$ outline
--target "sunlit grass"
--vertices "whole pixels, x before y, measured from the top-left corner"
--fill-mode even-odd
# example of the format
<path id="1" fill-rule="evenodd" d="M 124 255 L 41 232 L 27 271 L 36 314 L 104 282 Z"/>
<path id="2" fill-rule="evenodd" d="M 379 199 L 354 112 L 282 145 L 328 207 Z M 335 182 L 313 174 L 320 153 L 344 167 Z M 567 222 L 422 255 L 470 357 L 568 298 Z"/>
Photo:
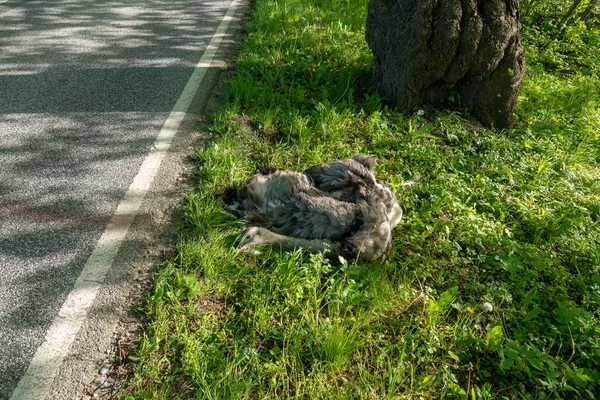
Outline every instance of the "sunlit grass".
<path id="1" fill-rule="evenodd" d="M 518 107 L 518 125 L 514 130 L 499 131 L 484 129 L 455 113 L 401 115 L 383 106 L 378 95 L 369 89 L 371 56 L 364 40 L 365 1 L 258 1 L 253 12 L 246 39 L 222 106 L 213 117 L 214 138 L 206 148 L 197 150 L 199 191 L 188 196 L 182 214 L 186 223 L 177 245 L 177 256 L 158 271 L 147 309 L 150 322 L 140 346 L 126 396 L 133 398 L 265 399 L 274 398 L 340 399 L 349 398 L 468 398 L 590 398 L 599 390 L 600 360 L 600 83 L 590 74 L 564 75 L 535 63 L 529 66 Z M 406 215 L 394 232 L 394 243 L 388 260 L 381 264 L 355 264 L 353 259 L 333 268 L 324 256 L 265 248 L 259 256 L 237 252 L 231 240 L 241 226 L 220 212 L 218 196 L 226 185 L 249 178 L 258 163 L 300 170 L 312 164 L 361 152 L 377 155 L 377 176 L 395 188 Z M 406 188 L 400 184 L 417 174 L 420 181 Z"/>

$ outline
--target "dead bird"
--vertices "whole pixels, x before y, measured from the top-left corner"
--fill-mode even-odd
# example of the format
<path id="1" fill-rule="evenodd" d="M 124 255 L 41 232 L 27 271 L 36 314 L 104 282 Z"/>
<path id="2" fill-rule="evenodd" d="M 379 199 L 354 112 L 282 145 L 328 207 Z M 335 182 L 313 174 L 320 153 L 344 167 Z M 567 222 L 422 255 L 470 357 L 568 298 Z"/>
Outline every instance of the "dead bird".
<path id="1" fill-rule="evenodd" d="M 352 259 L 375 260 L 383 258 L 389 252 L 391 244 L 391 231 L 400 221 L 403 213 L 396 196 L 388 187 L 377 182 L 373 170 L 374 157 L 359 154 L 352 157 L 314 166 L 302 172 L 283 170 L 267 167 L 241 185 L 228 187 L 224 194 L 225 211 L 245 222 L 246 228 L 240 236 L 240 244 L 242 249 L 264 244 L 278 244 L 285 250 L 292 250 L 299 247 L 315 252 L 328 251 L 331 256 Z"/>

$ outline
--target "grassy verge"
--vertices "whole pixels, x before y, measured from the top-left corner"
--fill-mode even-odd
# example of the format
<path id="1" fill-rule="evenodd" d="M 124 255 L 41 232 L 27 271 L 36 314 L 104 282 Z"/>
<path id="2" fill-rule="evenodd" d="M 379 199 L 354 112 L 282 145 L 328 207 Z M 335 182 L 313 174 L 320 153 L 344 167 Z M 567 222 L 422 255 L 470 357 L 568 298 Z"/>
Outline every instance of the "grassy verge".
<path id="1" fill-rule="evenodd" d="M 140 345 L 125 398 L 205 398 L 209 399 L 304 398 L 308 399 L 391 398 L 592 398 L 600 389 L 600 102 L 599 71 L 587 52 L 580 68 L 565 73 L 562 62 L 578 55 L 555 48 L 554 66 L 539 48 L 543 36 L 525 26 L 529 64 L 518 109 L 519 127 L 508 131 L 487 130 L 468 122 L 455 112 L 426 119 L 422 113 L 406 116 L 387 109 L 369 88 L 371 54 L 363 38 L 367 1 L 319 0 L 257 0 L 253 18 L 222 108 L 214 116 L 214 138 L 206 148 L 197 151 L 199 191 L 188 196 L 182 213 L 186 223 L 177 245 L 177 256 L 158 271 L 146 311 L 150 322 Z M 228 184 L 249 178 L 258 163 L 294 169 L 360 152 L 377 155 L 377 177 L 392 184 L 405 210 L 405 217 L 395 231 L 392 252 L 384 264 L 347 263 L 332 268 L 324 257 L 266 249 L 261 256 L 237 253 L 229 239 L 241 226 L 221 213 L 217 195 Z M 417 173 L 422 181 L 407 188 L 399 184 Z"/>

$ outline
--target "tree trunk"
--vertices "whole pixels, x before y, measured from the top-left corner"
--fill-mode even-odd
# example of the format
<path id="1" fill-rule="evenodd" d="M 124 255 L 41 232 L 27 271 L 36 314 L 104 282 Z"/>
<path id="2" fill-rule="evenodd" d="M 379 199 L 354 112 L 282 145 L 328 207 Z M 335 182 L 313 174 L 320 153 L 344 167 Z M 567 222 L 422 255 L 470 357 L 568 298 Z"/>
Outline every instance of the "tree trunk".
<path id="1" fill-rule="evenodd" d="M 436 104 L 455 93 L 459 95 L 460 107 L 465 107 L 484 124 L 501 128 L 510 126 L 514 120 L 513 110 L 518 96 L 525 67 L 525 60 L 518 27 L 518 0 L 370 0 L 367 20 L 366 39 L 375 57 L 373 80 L 383 97 L 403 111 L 410 111 L 421 104 Z"/>

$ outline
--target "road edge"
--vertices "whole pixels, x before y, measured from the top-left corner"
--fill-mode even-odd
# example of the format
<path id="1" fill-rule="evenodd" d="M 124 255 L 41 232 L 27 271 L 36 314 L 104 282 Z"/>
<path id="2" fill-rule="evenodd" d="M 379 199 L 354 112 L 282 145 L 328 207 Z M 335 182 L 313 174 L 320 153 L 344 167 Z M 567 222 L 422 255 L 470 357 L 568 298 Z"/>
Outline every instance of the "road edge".
<path id="1" fill-rule="evenodd" d="M 113 332 L 127 311 L 123 306 L 134 291 L 143 287 L 139 284 L 148 278 L 158 259 L 147 255 L 156 254 L 156 244 L 163 241 L 160 252 L 165 252 L 165 241 L 174 234 L 173 212 L 185 193 L 192 188 L 181 177 L 189 174 L 193 166 L 182 162 L 197 146 L 197 141 L 206 139 L 208 134 L 195 130 L 200 114 L 188 110 L 204 110 L 214 89 L 216 76 L 224 69 L 223 61 L 218 59 L 235 44 L 224 39 L 240 28 L 247 1 L 233 0 L 181 95 L 124 198 L 120 203 L 75 285 L 46 334 L 45 341 L 37 350 L 31 363 L 9 400 L 56 398 L 82 398 L 87 376 L 96 372 L 99 357 L 104 358 L 113 338 Z M 93 315 L 96 322 L 90 322 Z"/>

